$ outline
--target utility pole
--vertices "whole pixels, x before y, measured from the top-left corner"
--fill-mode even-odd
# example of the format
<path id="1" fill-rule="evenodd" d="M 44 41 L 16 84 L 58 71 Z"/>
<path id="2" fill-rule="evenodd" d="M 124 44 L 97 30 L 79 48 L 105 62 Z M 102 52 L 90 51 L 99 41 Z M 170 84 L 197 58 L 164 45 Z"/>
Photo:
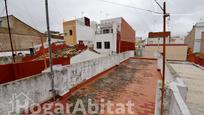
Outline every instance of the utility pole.
<path id="1" fill-rule="evenodd" d="M 162 90 L 161 105 L 161 109 L 160 113 L 161 111 L 160 115 L 163 115 L 164 113 L 164 104 L 165 90 L 165 71 L 166 65 L 165 67 L 166 63 L 166 36 L 165 34 L 163 37 L 163 71 L 162 86 Z M 166 34 L 166 18 L 170 16 L 169 13 L 166 12 L 166 1 L 164 1 L 163 6 L 163 32 Z"/>
<path id="2" fill-rule="evenodd" d="M 53 95 L 53 99 L 55 100 L 56 92 L 54 86 L 54 76 L 53 67 L 52 58 L 52 54 L 51 39 L 50 29 L 49 18 L 48 4 L 48 0 L 45 0 L 45 4 L 46 14 L 47 30 L 48 43 L 49 47 L 49 63 L 51 75 L 51 91 Z"/>
<path id="3" fill-rule="evenodd" d="M 13 63 L 15 63 L 15 57 L 13 45 L 11 33 L 10 24 L 8 13 L 7 2 L 7 0 L 4 0 L 5 2 L 6 15 L 7 19 L 8 29 L 9 34 L 10 42 L 12 53 Z"/>
<path id="4" fill-rule="evenodd" d="M 162 77 L 163 75 L 162 80 L 162 89 L 161 93 L 162 91 L 161 100 L 160 111 L 160 115 L 163 115 L 164 113 L 164 104 L 165 90 L 165 72 L 166 58 L 166 34 L 167 36 L 166 31 L 166 18 L 169 17 L 169 13 L 166 13 L 166 0 L 164 0 L 163 7 L 155 0 L 155 1 L 160 8 L 163 12 L 163 64 Z"/>
<path id="5" fill-rule="evenodd" d="M 166 62 L 165 64 L 166 58 L 166 38 L 164 34 L 163 39 L 163 70 L 162 85 L 162 89 L 161 104 L 161 108 L 160 115 L 163 115 L 164 111 L 164 102 L 165 88 L 165 68 Z M 166 33 L 166 2 L 164 2 L 163 5 L 163 32 Z"/>

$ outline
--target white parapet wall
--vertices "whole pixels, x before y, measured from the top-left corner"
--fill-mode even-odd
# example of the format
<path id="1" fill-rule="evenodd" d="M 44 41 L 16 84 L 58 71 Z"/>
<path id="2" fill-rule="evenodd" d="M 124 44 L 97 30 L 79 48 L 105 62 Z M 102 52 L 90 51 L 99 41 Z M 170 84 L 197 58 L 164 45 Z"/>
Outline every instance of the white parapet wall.
<path id="1" fill-rule="evenodd" d="M 175 71 L 169 64 L 167 61 L 165 67 L 166 67 L 165 72 L 165 88 L 164 105 L 164 115 L 191 115 L 191 113 L 186 103 L 186 100 L 188 88 L 187 87 L 183 81 Z M 158 81 L 157 89 L 156 93 L 155 108 L 155 115 L 160 115 L 161 105 L 160 107 L 161 101 L 161 95 L 162 81 Z M 162 65 L 163 63 L 162 56 L 160 55 L 157 60 L 158 65 L 158 69 L 160 69 L 162 75 L 162 69 L 163 71 Z"/>
<path id="2" fill-rule="evenodd" d="M 43 74 L 36 75 L 23 79 L 3 84 L 0 84 L 0 114 L 3 115 L 8 115 L 8 112 L 12 110 L 12 106 L 16 104 L 15 100 L 25 101 L 23 100 L 28 99 L 36 103 L 42 103 L 52 98 L 52 94 L 50 93 L 51 87 L 51 80 L 50 73 L 41 73 Z M 112 67 L 129 58 L 134 56 L 134 51 L 128 51 L 123 53 L 110 55 L 108 56 L 95 59 L 91 60 L 62 67 L 61 70 L 55 71 L 54 73 L 55 89 L 58 91 L 59 95 L 63 95 L 68 92 L 72 88 L 82 82 L 89 79 L 94 76 Z"/>

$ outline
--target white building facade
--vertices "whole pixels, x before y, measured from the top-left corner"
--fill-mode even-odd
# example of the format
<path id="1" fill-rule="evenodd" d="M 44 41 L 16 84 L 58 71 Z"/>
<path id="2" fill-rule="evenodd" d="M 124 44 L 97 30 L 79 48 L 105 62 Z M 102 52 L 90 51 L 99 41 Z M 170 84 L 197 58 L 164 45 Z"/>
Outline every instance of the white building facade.
<path id="1" fill-rule="evenodd" d="M 79 41 L 82 41 L 87 45 L 93 44 L 94 35 L 94 31 L 93 28 L 92 28 L 89 26 L 85 25 L 85 18 L 79 18 L 81 19 L 77 19 L 76 22 L 76 33 L 77 43 L 79 43 Z"/>
<path id="2" fill-rule="evenodd" d="M 82 41 L 85 45 L 86 45 L 101 53 L 105 53 L 109 54 L 122 52 L 132 50 L 136 49 L 135 48 L 135 32 L 133 28 L 121 17 L 117 18 L 102 20 L 99 24 L 95 22 L 90 22 L 89 18 L 83 17 L 85 18 L 81 18 L 65 22 L 64 23 L 64 32 L 66 33 L 65 38 L 66 45 L 67 44 L 75 45 Z M 123 45 L 118 45 L 121 44 Z"/>
<path id="3" fill-rule="evenodd" d="M 195 35 L 194 48 L 194 52 L 200 52 L 201 46 L 201 45 L 202 32 L 204 32 L 204 22 L 200 23 L 197 23 L 195 27 L 196 31 L 195 29 Z"/>
<path id="4" fill-rule="evenodd" d="M 204 22 L 202 22 L 195 24 L 193 27 L 193 28 L 186 37 L 185 39 L 185 43 L 189 45 L 189 47 L 193 49 L 193 53 L 200 52 L 201 52 L 201 47 L 202 33 L 204 33 Z"/>
<path id="5" fill-rule="evenodd" d="M 121 29 L 121 25 L 120 27 L 121 22 L 121 18 L 115 18 L 114 19 L 102 20 L 100 25 L 99 23 L 97 30 L 95 31 L 94 48 L 96 51 L 104 53 L 109 53 L 116 52 L 117 50 L 117 34 Z"/>

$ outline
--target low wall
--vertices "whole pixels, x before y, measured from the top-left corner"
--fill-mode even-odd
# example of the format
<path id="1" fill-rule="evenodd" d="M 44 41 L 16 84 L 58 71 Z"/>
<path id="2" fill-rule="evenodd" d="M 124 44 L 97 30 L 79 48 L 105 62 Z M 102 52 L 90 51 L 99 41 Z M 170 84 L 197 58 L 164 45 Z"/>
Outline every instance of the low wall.
<path id="1" fill-rule="evenodd" d="M 129 52 L 124 52 L 120 54 L 116 54 L 87 61 L 66 66 L 64 66 L 59 70 L 54 72 L 55 88 L 59 91 L 59 95 L 63 95 L 68 92 L 72 88 L 82 82 L 106 70 L 135 55 L 133 51 L 127 51 Z M 23 93 L 36 103 L 43 103 L 43 102 L 48 100 L 52 97 L 50 92 L 49 91 L 51 88 L 51 80 L 50 73 L 43 73 L 38 75 L 37 75 L 27 78 L 21 79 L 17 81 L 11 82 L 5 84 L 1 84 L 0 87 L 0 114 L 2 115 L 6 115 L 9 113 L 7 112 L 11 110 L 11 104 L 8 103 L 13 100 L 12 99 L 13 95 L 16 94 L 15 96 L 17 99 L 20 93 L 20 97 Z M 21 98 L 18 100 L 22 100 Z"/>
<path id="2" fill-rule="evenodd" d="M 195 54 L 189 54 L 187 60 L 191 62 L 193 62 L 199 65 L 204 67 L 204 58 L 200 56 L 196 56 Z"/>
<path id="3" fill-rule="evenodd" d="M 175 71 L 169 64 L 170 63 L 166 62 L 165 77 L 165 88 L 164 105 L 164 115 L 191 115 L 190 111 L 187 106 L 186 101 L 187 91 L 187 87 L 183 81 Z M 161 102 L 160 96 L 161 98 L 161 90 L 160 90 L 162 87 L 162 81 L 159 81 L 157 86 L 156 99 L 155 111 L 155 115 L 160 115 L 160 110 L 161 110 L 160 106 Z M 157 63 L 158 69 L 160 69 L 162 75 L 162 64 L 163 62 L 161 54 L 158 58 Z"/>
<path id="4" fill-rule="evenodd" d="M 168 102 L 168 111 L 166 111 L 166 114 L 169 115 L 191 115 L 191 113 L 186 103 L 187 89 L 186 85 L 178 83 L 171 83 L 169 86 L 170 93 L 167 95 L 171 98 L 167 99 L 166 100 L 167 104 Z"/>
<path id="5" fill-rule="evenodd" d="M 37 74 L 41 73 L 41 72 L 49 66 L 49 61 L 47 58 L 46 63 L 46 65 L 44 60 L 35 61 L 31 61 L 22 63 L 16 63 L 0 65 L 0 75 L 1 73 L 0 80 L 0 84 L 13 81 L 16 80 L 27 77 Z M 54 65 L 58 64 L 67 65 L 70 63 L 70 59 L 68 58 L 55 58 L 57 59 L 53 59 L 53 63 Z"/>
<path id="6" fill-rule="evenodd" d="M 168 83 L 174 81 L 176 76 L 176 72 L 173 72 L 173 70 L 169 65 L 167 61 L 166 62 L 165 69 L 166 67 L 165 72 L 165 77 L 166 75 L 165 79 L 166 80 L 164 81 Z M 158 55 L 157 60 L 157 67 L 160 71 L 163 76 L 163 58 L 159 53 L 155 54 Z"/>

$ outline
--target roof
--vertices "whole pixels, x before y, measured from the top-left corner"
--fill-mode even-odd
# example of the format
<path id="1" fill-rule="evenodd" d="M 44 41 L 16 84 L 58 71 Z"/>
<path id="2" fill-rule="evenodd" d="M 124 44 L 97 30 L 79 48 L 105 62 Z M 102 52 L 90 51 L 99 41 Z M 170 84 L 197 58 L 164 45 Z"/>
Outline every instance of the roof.
<path id="1" fill-rule="evenodd" d="M 195 26 L 198 27 L 204 27 L 204 22 L 198 22 L 198 24 L 197 22 Z"/>
<path id="2" fill-rule="evenodd" d="M 16 17 L 17 16 L 11 15 L 9 15 L 9 18 L 12 17 L 22 23 L 31 28 L 35 31 L 41 34 L 43 34 L 43 33 L 29 25 L 24 22 Z M 2 16 L 4 17 L 0 17 L 0 20 L 2 18 L 6 18 L 6 16 Z"/>
<path id="3" fill-rule="evenodd" d="M 204 68 L 201 67 L 190 63 L 174 62 L 170 63 L 170 64 L 172 67 L 177 73 L 184 81 L 188 88 L 187 99 L 186 98 L 187 104 L 193 114 L 194 115 L 203 115 L 204 111 L 204 101 L 203 103 L 204 97 Z"/>
<path id="4" fill-rule="evenodd" d="M 66 46 L 65 44 L 61 44 L 61 42 L 58 46 L 56 43 L 53 43 L 52 46 L 52 50 L 53 58 L 63 58 L 72 57 L 82 52 L 87 49 L 87 46 L 83 45 L 80 45 L 78 44 L 74 46 Z M 42 60 L 46 58 L 49 58 L 49 55 L 48 48 L 43 49 L 41 46 L 42 50 L 41 48 L 40 50 L 36 52 L 36 57 L 33 57 L 35 58 L 31 60 Z"/>

